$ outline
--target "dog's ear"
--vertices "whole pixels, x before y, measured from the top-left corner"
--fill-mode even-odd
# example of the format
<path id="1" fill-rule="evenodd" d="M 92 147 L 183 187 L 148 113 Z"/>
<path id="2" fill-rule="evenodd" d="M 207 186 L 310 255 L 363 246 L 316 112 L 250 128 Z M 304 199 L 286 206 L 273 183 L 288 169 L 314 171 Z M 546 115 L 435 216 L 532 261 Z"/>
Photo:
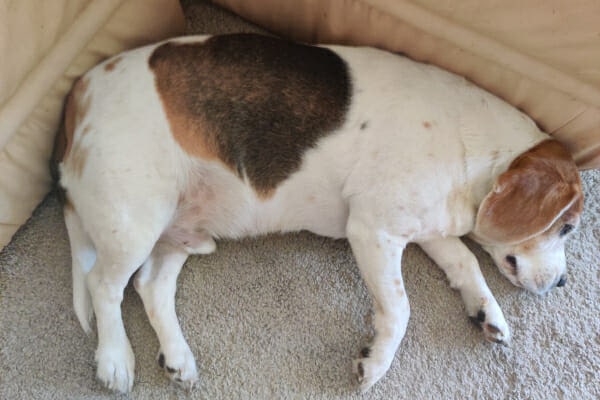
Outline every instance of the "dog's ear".
<path id="1" fill-rule="evenodd" d="M 583 206 L 583 196 L 580 179 L 577 168 L 568 151 L 562 144 L 553 140 L 546 140 L 517 157 L 505 172 L 498 177 L 491 192 L 487 195 L 479 207 L 474 234 L 485 242 L 492 243 L 512 244 L 521 242 L 547 230 L 568 210 L 572 208 L 577 213 L 581 213 Z"/>

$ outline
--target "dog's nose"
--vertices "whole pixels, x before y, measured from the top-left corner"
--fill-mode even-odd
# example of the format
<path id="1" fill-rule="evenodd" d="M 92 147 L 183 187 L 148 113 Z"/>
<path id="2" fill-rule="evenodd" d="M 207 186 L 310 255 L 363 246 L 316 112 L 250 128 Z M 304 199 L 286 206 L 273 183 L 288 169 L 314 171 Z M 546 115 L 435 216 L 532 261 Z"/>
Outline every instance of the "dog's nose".
<path id="1" fill-rule="evenodd" d="M 565 275 L 562 275 L 556 285 L 558 287 L 562 287 L 566 285 L 567 279 Z"/>

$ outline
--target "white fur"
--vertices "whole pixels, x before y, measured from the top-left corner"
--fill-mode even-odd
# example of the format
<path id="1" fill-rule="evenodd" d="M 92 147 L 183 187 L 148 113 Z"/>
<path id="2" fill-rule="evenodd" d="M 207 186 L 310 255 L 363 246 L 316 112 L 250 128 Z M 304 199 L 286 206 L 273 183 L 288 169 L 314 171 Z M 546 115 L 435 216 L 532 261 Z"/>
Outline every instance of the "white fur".
<path id="1" fill-rule="evenodd" d="M 343 126 L 305 153 L 301 168 L 280 185 L 272 197 L 262 200 L 252 188 L 220 163 L 189 157 L 174 140 L 147 62 L 156 44 L 123 54 L 114 71 L 107 73 L 101 65 L 86 74 L 91 105 L 84 120 L 77 125 L 74 140 L 89 152 L 81 177 L 68 159 L 61 165 L 62 181 L 75 210 L 67 210 L 66 219 L 73 252 L 75 308 L 83 328 L 88 330 L 92 309 L 96 315 L 99 343 L 96 355 L 99 378 L 116 391 L 129 391 L 133 382 L 134 357 L 121 320 L 120 307 L 124 286 L 141 264 L 135 283 L 155 331 L 171 377 L 191 387 L 198 378 L 195 361 L 177 322 L 174 300 L 176 278 L 188 254 L 212 252 L 215 248 L 213 238 L 231 238 L 304 229 L 329 237 L 348 237 L 360 270 L 374 298 L 376 335 L 369 355 L 355 362 L 362 388 L 367 389 L 385 374 L 405 332 L 410 310 L 401 274 L 401 254 L 407 242 L 417 242 L 444 269 L 452 286 L 460 290 L 469 316 L 485 311 L 484 332 L 489 340 L 508 342 L 510 333 L 499 306 L 487 286 L 475 258 L 458 238 L 472 231 L 478 207 L 497 177 L 517 155 L 546 138 L 530 119 L 502 101 L 455 75 L 375 49 L 330 46 L 349 64 L 353 87 L 351 104 Z M 187 228 L 203 227 L 196 237 L 188 237 Z M 205 37 L 192 37 L 184 41 L 202 41 Z M 187 246 L 177 246 L 184 236 Z"/>

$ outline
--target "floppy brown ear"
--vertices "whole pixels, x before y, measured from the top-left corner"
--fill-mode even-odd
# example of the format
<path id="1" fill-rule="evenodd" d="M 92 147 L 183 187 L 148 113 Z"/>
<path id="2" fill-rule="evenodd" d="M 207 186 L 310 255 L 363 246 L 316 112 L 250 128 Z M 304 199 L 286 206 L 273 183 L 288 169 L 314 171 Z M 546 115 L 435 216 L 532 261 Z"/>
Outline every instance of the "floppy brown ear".
<path id="1" fill-rule="evenodd" d="M 486 242 L 509 244 L 524 241 L 550 228 L 557 219 L 574 205 L 581 213 L 583 202 L 580 178 L 575 164 L 566 148 L 555 140 L 546 140 L 516 158 L 505 172 L 498 177 L 491 192 L 486 196 L 479 208 L 474 233 Z"/>

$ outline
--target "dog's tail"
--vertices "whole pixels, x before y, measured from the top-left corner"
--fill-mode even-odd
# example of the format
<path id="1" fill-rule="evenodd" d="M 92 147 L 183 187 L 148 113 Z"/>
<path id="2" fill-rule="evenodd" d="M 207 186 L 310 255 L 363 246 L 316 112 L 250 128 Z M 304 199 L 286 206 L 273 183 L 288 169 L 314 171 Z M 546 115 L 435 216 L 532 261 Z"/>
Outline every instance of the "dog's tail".
<path id="1" fill-rule="evenodd" d="M 84 229 L 80 217 L 67 199 L 64 210 L 65 218 L 65 222 L 67 227 L 71 249 L 72 265 L 73 299 L 74 309 L 77 317 L 84 331 L 89 334 L 91 331 L 91 321 L 93 317 L 93 308 L 89 290 L 87 284 L 86 276 L 92 268 L 96 259 L 96 250 L 91 239 Z"/>

